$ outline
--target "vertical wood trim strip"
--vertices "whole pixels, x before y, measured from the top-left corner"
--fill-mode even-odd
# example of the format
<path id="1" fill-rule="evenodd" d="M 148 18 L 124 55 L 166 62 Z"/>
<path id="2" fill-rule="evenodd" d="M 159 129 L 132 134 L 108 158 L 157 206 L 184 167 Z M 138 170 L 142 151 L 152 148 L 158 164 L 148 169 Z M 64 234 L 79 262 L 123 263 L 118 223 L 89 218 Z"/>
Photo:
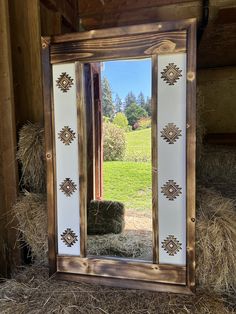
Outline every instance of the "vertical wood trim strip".
<path id="1" fill-rule="evenodd" d="M 80 206 L 80 256 L 85 257 L 87 253 L 87 192 L 87 147 L 86 124 L 86 119 L 84 91 L 84 68 L 82 63 L 76 62 L 76 83 L 77 115 L 78 141 L 79 141 L 78 145 L 79 157 L 79 184 Z"/>
<path id="2" fill-rule="evenodd" d="M 153 228 L 152 232 L 153 238 L 153 263 L 159 263 L 159 241 L 158 220 L 158 177 L 157 179 L 158 174 L 157 153 L 157 113 L 158 109 L 157 98 L 157 91 L 158 69 L 158 56 L 153 54 L 152 59 L 152 133 L 151 131 L 152 137 L 152 222 Z"/>
<path id="3" fill-rule="evenodd" d="M 195 289 L 195 223 L 196 219 L 195 214 L 196 185 L 195 173 L 196 135 L 196 20 L 193 20 L 190 25 L 188 29 L 187 42 L 187 135 L 187 190 L 187 235 L 187 285 L 194 293 Z"/>
<path id="4" fill-rule="evenodd" d="M 45 138 L 46 163 L 47 167 L 47 197 L 48 219 L 48 232 L 49 262 L 49 271 L 52 276 L 56 271 L 56 241 L 55 237 L 56 231 L 56 226 L 55 189 L 55 175 L 54 160 L 55 158 L 53 142 L 54 137 L 53 134 L 53 128 L 54 124 L 53 119 L 53 110 L 51 89 L 52 87 L 52 71 L 50 63 L 50 49 L 49 42 L 42 38 L 41 42 L 42 46 L 42 70 L 43 90 L 44 112 Z"/>
<path id="5" fill-rule="evenodd" d="M 94 166 L 95 162 L 94 151 L 94 113 L 93 80 L 92 73 L 91 64 L 87 63 L 85 64 L 84 65 L 84 79 L 85 83 L 84 90 L 86 118 L 89 122 L 87 125 L 87 159 L 88 157 L 87 164 L 87 178 L 88 182 L 87 193 L 87 203 L 89 204 L 92 199 L 93 201 L 95 192 L 94 184 L 95 186 L 94 179 Z"/>

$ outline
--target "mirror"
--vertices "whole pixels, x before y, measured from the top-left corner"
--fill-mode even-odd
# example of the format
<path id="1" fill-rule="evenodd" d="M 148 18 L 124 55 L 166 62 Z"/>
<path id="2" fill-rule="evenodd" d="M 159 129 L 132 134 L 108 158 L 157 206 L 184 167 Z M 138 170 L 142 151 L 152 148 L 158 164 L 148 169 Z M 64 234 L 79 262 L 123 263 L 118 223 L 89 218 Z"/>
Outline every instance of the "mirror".
<path id="1" fill-rule="evenodd" d="M 100 195 L 95 195 L 94 200 L 89 200 L 87 218 L 88 228 L 87 255 L 106 256 L 144 260 L 152 260 L 152 204 L 151 149 L 151 58 L 145 59 L 121 60 L 91 64 L 91 69 L 96 69 L 99 74 L 100 90 L 97 85 L 98 81 L 94 80 L 93 90 L 94 98 L 94 107 L 93 111 L 94 117 L 94 129 L 100 129 L 101 151 L 101 162 L 100 166 L 95 161 L 94 170 L 94 182 L 98 182 L 101 177 Z M 100 128 L 96 128 L 96 113 L 99 100 L 101 104 L 102 119 Z M 95 144 L 93 157 L 97 155 L 99 145 Z M 89 145 L 91 152 L 91 143 Z"/>
<path id="2" fill-rule="evenodd" d="M 49 258 L 50 274 L 64 279 L 84 281 L 125 287 L 187 293 L 194 291 L 195 283 L 194 273 L 195 263 L 195 134 L 196 44 L 195 39 L 196 23 L 193 19 L 184 21 L 165 22 L 69 34 L 42 40 L 42 46 L 45 122 L 45 137 L 47 169 L 47 183 Z M 152 97 L 152 115 L 150 128 L 148 105 Z M 128 108 L 126 102 L 130 101 Z"/>

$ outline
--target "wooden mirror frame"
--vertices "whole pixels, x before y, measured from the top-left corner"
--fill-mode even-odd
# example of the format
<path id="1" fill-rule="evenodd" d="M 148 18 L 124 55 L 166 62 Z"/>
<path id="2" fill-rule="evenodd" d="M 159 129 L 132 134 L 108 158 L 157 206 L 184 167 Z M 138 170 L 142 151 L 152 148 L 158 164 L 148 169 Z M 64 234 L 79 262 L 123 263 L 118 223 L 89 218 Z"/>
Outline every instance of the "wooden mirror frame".
<path id="1" fill-rule="evenodd" d="M 59 279 L 90 282 L 101 284 L 130 288 L 173 292 L 178 293 L 193 293 L 195 289 L 195 140 L 195 124 L 196 116 L 195 109 L 196 79 L 196 22 L 194 18 L 189 20 L 165 22 L 82 32 L 42 38 L 42 62 L 44 95 L 45 129 L 47 173 L 48 231 L 49 257 L 50 274 Z M 86 257 L 87 232 L 86 217 L 86 190 L 87 186 L 86 171 L 86 155 L 85 112 L 83 80 L 83 63 L 87 63 L 99 61 L 140 58 L 145 56 L 152 58 L 152 149 L 153 229 L 153 262 L 141 262 L 122 258 Z M 158 264 L 157 195 L 157 153 L 156 149 L 157 139 L 157 54 L 177 53 L 180 52 L 187 52 L 187 70 L 186 74 L 187 84 L 187 128 L 186 132 L 187 158 L 186 166 L 187 172 L 186 194 L 187 214 L 186 221 L 187 239 L 186 246 L 187 262 L 186 266 L 166 265 Z M 81 256 L 57 256 L 56 227 L 56 204 L 55 195 L 56 191 L 55 162 L 55 140 L 53 114 L 52 79 L 52 65 L 67 62 L 76 62 L 77 73 L 79 78 L 77 84 L 78 127 L 80 159 L 79 164 L 80 171 L 79 175 L 80 185 L 80 234 Z"/>

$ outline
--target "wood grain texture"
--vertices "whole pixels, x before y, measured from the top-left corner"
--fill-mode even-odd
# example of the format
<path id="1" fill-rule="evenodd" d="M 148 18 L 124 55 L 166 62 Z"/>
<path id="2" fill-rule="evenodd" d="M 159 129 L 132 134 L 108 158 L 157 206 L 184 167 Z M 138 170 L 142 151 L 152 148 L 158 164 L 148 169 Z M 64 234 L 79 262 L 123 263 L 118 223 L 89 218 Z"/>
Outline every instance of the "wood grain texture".
<path id="1" fill-rule="evenodd" d="M 146 34 L 157 33 L 179 31 L 186 31 L 190 23 L 196 19 L 189 18 L 191 19 L 186 19 L 182 20 L 167 22 L 161 22 L 155 23 L 143 24 L 128 26 L 115 27 L 103 29 L 96 29 L 89 31 L 80 32 L 54 36 L 53 35 L 51 39 L 53 44 L 70 42 L 87 40 L 92 39 L 100 39 L 105 38 L 118 37 L 133 34 L 131 35 Z"/>
<path id="2" fill-rule="evenodd" d="M 157 6 L 141 8 L 138 8 L 132 11 L 127 11 L 119 12 L 115 11 L 111 13 L 105 13 L 82 17 L 79 18 L 80 24 L 80 28 L 84 30 L 102 29 L 112 27 L 118 27 L 131 25 L 135 25 L 147 23 L 153 23 L 165 21 L 174 21 L 182 19 L 186 19 L 195 17 L 201 20 L 202 16 L 202 5 L 200 0 L 197 0 L 190 3 L 186 3 L 174 5 L 167 5 L 159 7 Z"/>
<path id="3" fill-rule="evenodd" d="M 57 259 L 57 268 L 58 272 L 62 272 L 95 276 L 107 277 L 125 279 L 132 279 L 139 280 L 173 284 L 184 285 L 186 284 L 186 268 L 181 266 L 159 265 L 149 263 L 129 261 L 118 259 L 81 258 L 76 257 L 58 256 Z"/>
<path id="4" fill-rule="evenodd" d="M 124 36 L 125 35 L 108 38 L 98 38 L 91 40 L 86 40 L 76 41 L 69 43 L 59 43 L 51 46 L 51 63 L 66 62 L 78 59 L 78 60 L 86 62 L 86 61 L 90 62 L 104 60 L 130 58 L 134 58 L 146 56 L 149 56 L 156 53 L 168 53 L 185 52 L 186 48 L 186 31 L 177 31 L 179 32 L 157 33 L 139 34 Z M 113 31 L 106 30 L 111 34 Z"/>
<path id="5" fill-rule="evenodd" d="M 40 8 L 41 32 L 41 36 L 48 36 L 50 35 L 61 34 L 61 14 L 58 12 L 53 11 L 48 8 L 41 2 L 40 3 Z"/>
<path id="6" fill-rule="evenodd" d="M 159 263 L 159 242 L 158 221 L 158 177 L 157 144 L 158 146 L 157 139 L 158 139 L 157 134 L 157 116 L 158 112 L 157 103 L 157 96 L 158 64 L 158 59 L 157 55 L 153 55 L 152 58 L 152 132 L 152 148 L 151 146 L 152 152 L 152 222 L 153 228 L 152 232 L 153 238 L 153 263 Z"/>
<path id="7" fill-rule="evenodd" d="M 208 135 L 207 133 L 204 139 L 204 142 L 211 145 L 223 145 L 232 146 L 236 146 L 236 133 L 209 133 Z"/>
<path id="8" fill-rule="evenodd" d="M 158 0 L 160 1 L 152 0 L 146 0 L 145 2 L 142 0 L 129 1 L 123 0 L 115 0 L 102 3 L 102 1 L 98 0 L 91 1 L 83 0 L 79 0 L 79 14 L 81 18 L 91 16 L 105 14 L 120 13 L 129 11 L 134 12 L 134 10 L 141 9 L 158 7 L 173 4 L 183 3 L 188 2 L 192 2 L 192 0 Z"/>
<path id="9" fill-rule="evenodd" d="M 1 101 L 0 110 L 1 121 L 0 128 L 0 276 L 3 277 L 9 276 L 11 272 L 17 264 L 20 265 L 20 253 L 16 246 L 16 229 L 15 231 L 16 222 L 12 221 L 11 212 L 11 208 L 17 197 L 18 177 L 18 171 L 16 161 L 16 139 L 15 118 L 14 101 L 12 72 L 11 49 L 11 42 L 9 24 L 9 15 L 8 0 L 0 0 L 0 37 L 1 47 L 0 70 L 0 97 Z"/>
<path id="10" fill-rule="evenodd" d="M 186 286 L 169 284 L 163 284 L 161 283 L 144 281 L 128 279 L 124 279 L 112 278 L 96 276 L 91 276 L 75 274 L 63 273 L 57 272 L 54 278 L 58 280 L 66 280 L 71 281 L 89 283 L 87 284 L 103 285 L 113 287 L 126 288 L 138 290 L 146 290 L 160 292 L 176 293 L 185 294 L 189 294 L 189 295 L 193 294 L 191 290 Z"/>
<path id="11" fill-rule="evenodd" d="M 214 19 L 210 20 L 204 32 L 198 48 L 198 54 L 197 61 L 198 68 L 209 68 L 236 65 L 236 9 L 235 4 L 231 6 L 218 8 L 220 10 L 214 9 L 215 14 L 210 14 L 210 16 L 213 15 Z"/>
<path id="12" fill-rule="evenodd" d="M 187 144 L 187 166 L 187 187 L 186 191 L 187 199 L 187 259 L 187 285 L 194 293 L 195 289 L 195 233 L 196 211 L 195 207 L 196 197 L 196 180 L 195 176 L 196 168 L 196 21 L 192 21 L 188 28 L 187 51 L 188 52 L 187 57 L 187 114 L 186 112 L 187 126 L 186 138 Z"/>
<path id="13" fill-rule="evenodd" d="M 79 147 L 79 187 L 80 209 L 80 256 L 85 258 L 87 249 L 87 139 L 86 128 L 87 130 L 86 113 L 85 93 L 84 84 L 84 68 L 82 63 L 78 62 L 76 64 L 76 84 L 77 88 L 76 92 L 77 110 L 77 123 Z"/>
<path id="14" fill-rule="evenodd" d="M 27 121 L 36 122 L 43 122 L 43 105 L 41 67 L 41 41 L 40 18 L 40 11 L 39 0 L 24 0 L 24 6 L 22 2 L 17 0 L 9 1 L 10 22 L 10 26 L 12 42 L 12 62 L 14 77 L 13 75 L 15 102 L 16 120 L 17 125 L 21 125 Z"/>
<path id="15" fill-rule="evenodd" d="M 56 197 L 55 193 L 56 189 L 55 170 L 55 157 L 54 128 L 53 110 L 52 83 L 52 71 L 49 59 L 50 58 L 49 49 L 50 51 L 49 42 L 47 39 L 41 38 L 42 52 L 42 74 L 43 92 L 44 114 L 45 141 L 46 160 L 47 172 L 47 197 L 48 219 L 48 229 L 49 265 L 50 275 L 53 275 L 56 271 L 56 253 L 57 249 L 56 240 L 56 206 Z"/>
<path id="16" fill-rule="evenodd" d="M 72 31 L 77 29 L 77 17 L 78 5 L 78 1 L 76 0 L 40 0 L 44 6 L 54 12 L 59 14 L 66 22 L 70 27 Z"/>
<path id="17" fill-rule="evenodd" d="M 95 194 L 95 180 L 94 176 L 95 168 L 95 149 L 94 116 L 94 95 L 93 76 L 91 66 L 90 64 L 84 64 L 84 91 L 85 101 L 84 99 L 86 114 L 86 121 L 89 121 L 86 125 L 87 129 L 87 203 L 88 205 L 92 199 L 93 201 Z"/>
<path id="18" fill-rule="evenodd" d="M 102 105 L 101 101 L 102 95 L 101 84 L 100 63 L 93 63 L 92 66 L 93 79 L 94 91 L 94 111 L 95 145 L 95 199 L 102 199 L 103 195 L 103 140 L 102 136 L 103 122 Z"/>

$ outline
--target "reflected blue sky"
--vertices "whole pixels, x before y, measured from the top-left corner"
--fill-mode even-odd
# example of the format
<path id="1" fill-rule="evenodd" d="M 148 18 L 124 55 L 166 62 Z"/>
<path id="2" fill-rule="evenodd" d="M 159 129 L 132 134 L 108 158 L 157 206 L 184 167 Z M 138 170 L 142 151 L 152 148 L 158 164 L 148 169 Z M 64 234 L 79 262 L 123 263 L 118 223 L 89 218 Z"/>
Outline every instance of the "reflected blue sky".
<path id="1" fill-rule="evenodd" d="M 125 97 L 131 90 L 136 96 L 142 91 L 146 99 L 147 96 L 151 97 L 151 59 L 140 59 L 138 60 L 130 60 L 108 61 L 103 63 L 102 68 L 102 79 L 104 75 L 108 78 L 112 91 L 113 98 L 114 100 L 117 93 L 123 101 Z"/>

